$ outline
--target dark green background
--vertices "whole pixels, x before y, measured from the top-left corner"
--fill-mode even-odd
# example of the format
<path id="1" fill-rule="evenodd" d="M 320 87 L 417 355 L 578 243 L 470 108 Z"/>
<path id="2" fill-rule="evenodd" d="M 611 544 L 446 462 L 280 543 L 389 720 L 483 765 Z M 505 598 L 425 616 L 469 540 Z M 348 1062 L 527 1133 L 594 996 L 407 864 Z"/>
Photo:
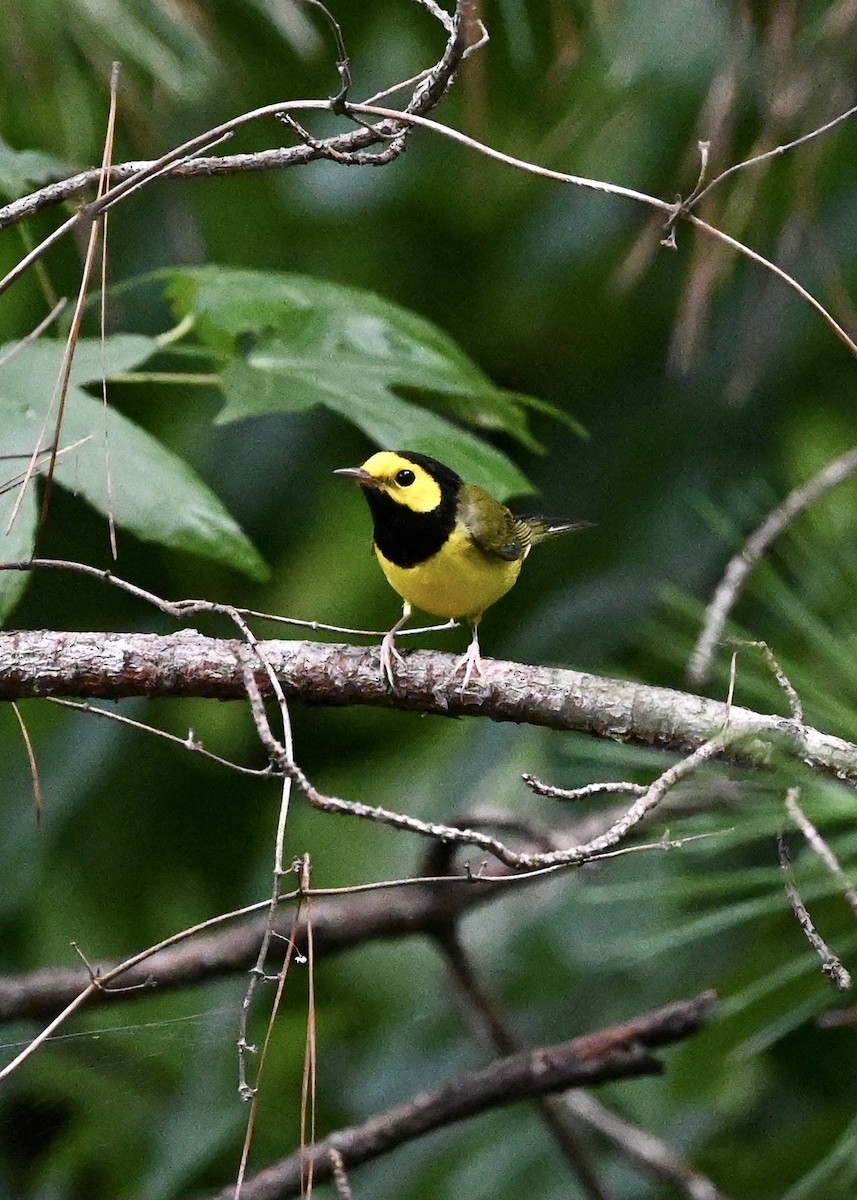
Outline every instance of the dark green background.
<path id="1" fill-rule="evenodd" d="M 323 163 L 278 174 L 155 184 L 115 210 L 110 225 L 110 276 L 117 285 L 158 267 L 205 262 L 292 272 L 369 289 L 438 323 L 498 385 L 549 400 L 586 426 L 587 440 L 545 416 L 532 423 L 550 450 L 543 458 L 498 439 L 540 489 L 539 508 L 595 521 L 596 529 L 542 547 L 483 627 L 483 652 L 682 686 L 682 670 L 706 600 L 731 552 L 777 500 L 852 442 L 855 363 L 814 313 L 768 274 L 682 227 L 676 252 L 659 249 L 660 225 L 644 207 L 527 177 L 423 132 L 392 166 L 360 169 Z M 668 819 L 672 836 L 713 829 L 719 836 L 671 853 L 634 854 L 493 905 L 466 924 L 467 941 L 525 1041 L 557 1040 L 714 985 L 727 1002 L 722 1020 L 694 1044 L 666 1053 L 666 1076 L 612 1087 L 606 1099 L 687 1154 L 732 1198 L 852 1198 L 855 1189 L 853 1032 L 816 1030 L 813 1016 L 836 1002 L 785 905 L 771 835 L 782 823 L 780 782 L 731 775 L 697 788 L 698 813 Z M 854 21 L 840 5 L 500 0 L 484 5 L 492 42 L 470 61 L 436 117 L 496 147 L 552 168 L 612 180 L 671 200 L 696 182 L 698 138 L 711 137 L 713 171 L 814 128 L 854 102 Z M 133 952 L 186 925 L 264 895 L 270 879 L 278 790 L 228 774 L 145 735 L 31 702 L 21 706 L 38 755 L 46 811 L 36 828 L 26 759 L 13 713 L 4 713 L 0 960 L 7 971 L 74 964 L 73 938 L 93 961 Z M 69 1198 L 192 1196 L 234 1178 L 246 1111 L 238 1102 L 234 1043 L 244 980 L 83 1015 L 0 1092 L 0 1195 Z M 76 167 L 99 161 L 111 61 L 123 61 L 116 159 L 151 157 L 232 114 L 278 99 L 326 96 L 337 87 L 329 31 L 308 9 L 243 0 L 203 5 L 111 0 L 85 9 L 69 0 L 0 4 L 0 134 L 13 149 L 42 149 Z M 267 585 L 121 534 L 118 572 L 168 597 L 202 596 L 330 622 L 384 628 L 399 608 L 367 552 L 368 520 L 359 497 L 330 471 L 363 460 L 373 447 L 347 422 L 318 412 L 213 425 L 221 400 L 214 388 L 114 386 L 111 401 L 194 465 L 248 533 L 273 570 Z M 568 819 L 519 783 L 522 769 L 570 786 L 596 778 L 652 779 L 666 760 L 537 730 L 358 711 L 294 711 L 297 758 L 322 790 L 435 818 L 473 803 L 507 806 L 551 822 Z M 469 1039 L 432 948 L 404 942 L 358 952 L 318 967 L 320 1132 L 327 1132 L 485 1060 Z M 801 692 L 809 722 L 854 738 L 854 485 L 847 484 L 798 524 L 755 578 L 737 613 L 744 631 L 769 641 Z M 733 179 L 701 214 L 794 273 L 854 333 L 855 128 L 847 123 L 822 140 Z M 516 1108 L 441 1133 L 353 1176 L 356 1196 L 566 1197 L 577 1193 L 534 1115 Z M 360 98 L 437 59 L 443 40 L 430 16 L 405 0 L 336 4 Z M 311 853 L 319 886 L 401 876 L 417 869 L 421 845 L 400 834 L 312 813 L 294 803 L 287 854 Z M 20 627 L 167 630 L 170 622 L 127 597 L 78 577 L 38 576 L 12 620 Z M 256 1166 L 290 1151 L 295 1139 L 306 1002 L 297 970 L 278 1026 L 254 1150 Z M 172 701 L 122 710 L 185 735 L 189 726 L 222 754 L 262 761 L 244 706 Z M 79 499 L 57 491 L 39 552 L 109 565 L 105 525 Z M 797 870 L 821 929 L 846 960 L 856 944 L 844 902 L 805 856 Z M 849 863 L 853 796 L 807 782 L 803 801 Z M 130 287 L 110 303 L 114 329 L 157 334 L 171 323 L 153 288 Z M 0 300 L 1 337 L 24 335 L 47 310 L 34 272 Z M 642 1180 L 601 1147 L 603 1172 L 616 1197 L 664 1200 L 677 1192 Z M 783 711 L 784 701 L 749 652 L 740 661 L 737 700 Z M 45 262 L 55 292 L 74 294 L 81 247 L 69 238 Z M 285 131 L 271 121 L 241 132 L 228 151 L 280 145 Z M 0 238 L 4 268 L 23 252 L 21 228 Z M 50 211 L 25 228 L 29 242 L 46 235 L 60 216 Z M 5 1029 L 6 1054 L 33 1029 Z M 462 648 L 461 631 L 425 643 Z M 725 693 L 725 660 L 711 692 Z"/>

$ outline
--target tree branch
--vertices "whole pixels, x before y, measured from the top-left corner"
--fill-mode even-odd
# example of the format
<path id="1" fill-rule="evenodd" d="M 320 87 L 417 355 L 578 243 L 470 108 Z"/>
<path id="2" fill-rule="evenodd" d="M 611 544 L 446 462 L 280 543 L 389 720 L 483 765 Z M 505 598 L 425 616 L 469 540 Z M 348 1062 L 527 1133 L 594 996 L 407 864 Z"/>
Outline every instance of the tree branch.
<path id="1" fill-rule="evenodd" d="M 597 1129 L 627 1161 L 652 1178 L 670 1183 L 689 1200 L 729 1200 L 709 1179 L 700 1173 L 676 1150 L 647 1130 L 616 1114 L 584 1089 L 575 1089 L 562 1095 L 537 1097 L 533 1103 L 546 1128 L 576 1170 L 580 1187 L 586 1196 L 604 1195 L 599 1178 L 592 1171 L 588 1147 L 581 1135 L 583 1127 Z M 513 1026 L 480 977 L 455 925 L 451 923 L 446 930 L 440 929 L 436 935 L 437 945 L 446 962 L 457 998 L 478 1041 L 498 1055 L 518 1053 L 522 1048 Z"/>
<path id="2" fill-rule="evenodd" d="M 259 643 L 287 698 L 327 706 L 367 705 L 450 716 L 473 715 L 568 730 L 685 753 L 693 752 L 728 722 L 729 738 L 720 758 L 757 766 L 770 760 L 772 748 L 784 750 L 817 771 L 857 785 L 857 746 L 786 717 L 763 714 L 688 693 L 562 669 L 487 660 L 479 691 L 460 692 L 454 683 L 454 656 L 430 651 L 408 651 L 395 694 L 381 682 L 377 649 L 337 644 L 272 640 Z M 84 632 L 20 631 L 0 634 L 0 701 L 51 696 L 116 699 L 134 697 L 195 697 L 246 700 L 245 679 L 248 649 L 243 641 L 210 638 L 190 629 L 171 635 Z M 260 667 L 255 676 L 263 696 L 271 693 L 270 680 Z"/>
<path id="3" fill-rule="evenodd" d="M 510 881 L 507 873 L 499 868 L 496 875 L 463 880 L 453 878 L 404 886 L 397 882 L 376 891 L 332 896 L 311 892 L 314 951 L 316 960 L 373 941 L 428 934 L 495 895 Z M 269 914 L 264 910 L 254 922 L 202 936 L 190 936 L 140 961 L 137 955 L 131 968 L 116 975 L 117 962 L 98 963 L 98 978 L 110 977 L 117 989 L 102 988 L 87 999 L 87 1007 L 139 998 L 142 992 L 129 990 L 148 986 L 170 990 L 251 969 L 256 960 Z M 93 982 L 87 969 L 46 969 L 0 978 L 0 1022 L 24 1019 L 49 1019 L 72 1001 Z M 285 956 L 288 940 L 293 940 L 299 953 L 306 951 L 306 914 L 304 910 L 295 925 L 289 912 L 274 925 L 270 963 L 274 965 Z M 515 879 L 515 887 L 527 882 L 523 879 Z M 264 900 L 259 907 L 266 911 L 269 902 Z"/>
<path id="4" fill-rule="evenodd" d="M 718 1005 L 714 992 L 706 992 L 691 1000 L 676 1002 L 622 1024 L 552 1046 L 538 1048 L 501 1059 L 485 1069 L 467 1073 L 430 1092 L 423 1092 L 357 1126 L 341 1129 L 302 1153 L 298 1152 L 245 1181 L 241 1192 L 242 1200 L 282 1200 L 300 1194 L 302 1176 L 312 1164 L 314 1182 L 319 1183 L 332 1177 L 331 1151 L 338 1152 L 347 1169 L 380 1156 L 431 1131 L 495 1108 L 572 1088 L 660 1072 L 663 1067 L 649 1051 L 693 1035 L 709 1020 Z M 213 1200 L 234 1200 L 234 1187 L 219 1192 Z"/>
<path id="5" fill-rule="evenodd" d="M 386 120 L 373 127 L 361 123 L 358 128 L 317 141 L 257 152 L 218 156 L 200 156 L 169 164 L 163 171 L 157 169 L 163 160 L 131 161 L 111 166 L 105 175 L 111 188 L 155 171 L 160 177 L 176 179 L 199 178 L 283 169 L 326 158 L 355 165 L 372 165 L 374 159 L 360 153 L 404 131 L 397 121 Z M 467 15 L 468 3 L 458 0 L 447 27 L 448 36 L 443 54 L 437 63 L 421 75 L 404 112 L 417 115 L 425 114 L 435 108 L 451 84 L 462 62 L 482 41 Z M 103 177 L 102 168 L 92 168 L 50 184 L 26 196 L 15 199 L 0 207 L 0 230 L 95 189 Z M 239 117 L 230 125 L 230 129 L 263 116 L 276 117 L 278 109 L 288 110 L 290 103 L 286 101 Z M 309 106 L 332 111 L 331 101 L 319 101 Z"/>

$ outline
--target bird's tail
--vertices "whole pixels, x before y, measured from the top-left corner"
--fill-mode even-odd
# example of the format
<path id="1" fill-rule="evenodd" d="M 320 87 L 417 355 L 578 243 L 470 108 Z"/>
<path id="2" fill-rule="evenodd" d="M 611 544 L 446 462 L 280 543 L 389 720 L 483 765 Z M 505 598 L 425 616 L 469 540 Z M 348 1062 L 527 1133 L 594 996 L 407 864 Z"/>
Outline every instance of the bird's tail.
<path id="1" fill-rule="evenodd" d="M 536 514 L 528 514 L 520 518 L 526 522 L 530 531 L 530 543 L 535 544 L 557 535 L 592 527 L 594 523 L 586 520 L 573 520 L 562 518 L 554 518 Z"/>

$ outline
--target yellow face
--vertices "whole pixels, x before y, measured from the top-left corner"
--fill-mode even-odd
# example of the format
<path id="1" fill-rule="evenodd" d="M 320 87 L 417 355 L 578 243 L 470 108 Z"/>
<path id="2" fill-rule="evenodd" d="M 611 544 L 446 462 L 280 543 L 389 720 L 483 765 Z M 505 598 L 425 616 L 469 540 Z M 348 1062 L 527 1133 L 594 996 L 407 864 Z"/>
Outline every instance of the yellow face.
<path id="1" fill-rule="evenodd" d="M 379 451 L 363 463 L 361 470 L 372 477 L 378 490 L 385 492 L 396 502 L 416 512 L 424 513 L 434 511 L 441 503 L 441 490 L 439 484 L 423 467 L 404 458 L 392 451 Z"/>

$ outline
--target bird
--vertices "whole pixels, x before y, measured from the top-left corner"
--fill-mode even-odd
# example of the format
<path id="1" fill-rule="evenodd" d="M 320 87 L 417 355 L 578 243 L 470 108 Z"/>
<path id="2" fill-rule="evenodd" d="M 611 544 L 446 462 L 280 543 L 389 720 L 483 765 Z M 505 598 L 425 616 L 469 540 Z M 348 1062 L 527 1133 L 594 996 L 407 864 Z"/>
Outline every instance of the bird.
<path id="1" fill-rule="evenodd" d="M 432 615 L 450 619 L 465 618 L 472 629 L 468 650 L 456 666 L 453 677 L 463 670 L 462 691 L 466 691 L 474 674 L 483 675 L 478 630 L 483 613 L 511 589 L 532 546 L 550 537 L 588 527 L 592 522 L 514 513 L 479 486 L 464 481 L 454 470 L 425 454 L 407 450 L 375 452 L 359 467 L 337 469 L 333 474 L 356 481 L 367 500 L 374 525 L 372 549 L 388 582 L 403 600 L 402 616 L 381 641 L 381 677 L 393 691 L 396 687 L 394 662 L 405 665 L 395 646 L 395 639 L 416 608 Z"/>

